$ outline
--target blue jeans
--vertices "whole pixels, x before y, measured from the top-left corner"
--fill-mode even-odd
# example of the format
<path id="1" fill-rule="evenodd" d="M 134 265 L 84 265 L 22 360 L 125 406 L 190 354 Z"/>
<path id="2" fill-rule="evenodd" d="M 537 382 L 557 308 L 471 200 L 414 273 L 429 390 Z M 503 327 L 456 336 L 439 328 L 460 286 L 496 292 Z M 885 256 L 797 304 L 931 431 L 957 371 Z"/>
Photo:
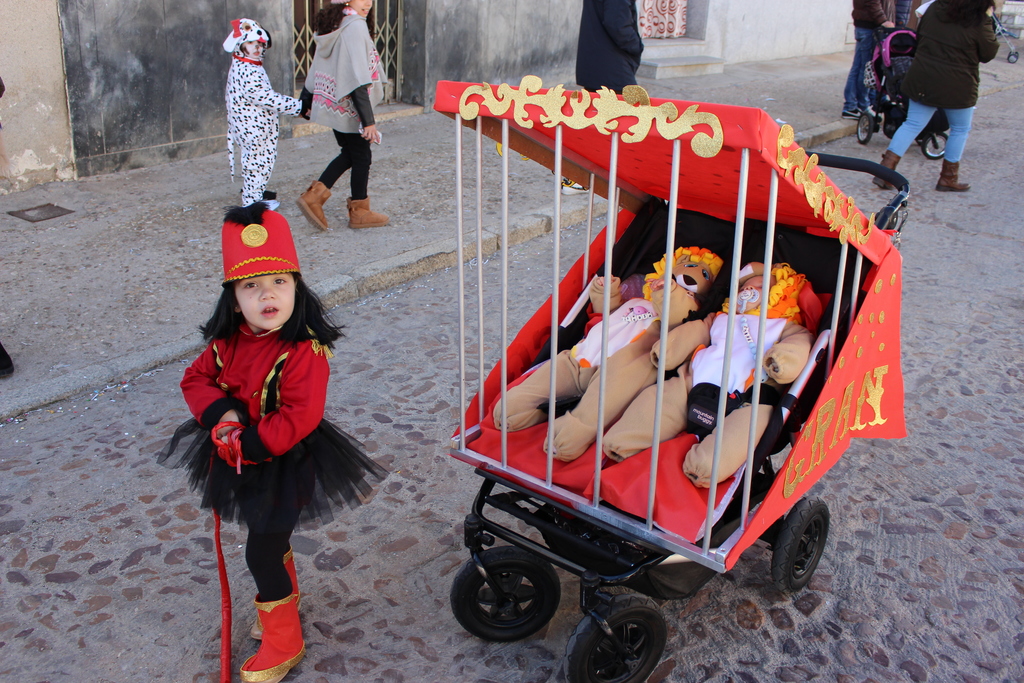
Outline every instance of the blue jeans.
<path id="1" fill-rule="evenodd" d="M 871 61 L 875 44 L 873 29 L 855 27 L 856 44 L 852 66 L 848 76 L 844 91 L 844 110 L 865 110 L 874 100 L 874 92 L 869 90 L 864 84 L 864 74 L 865 68 Z"/>
<path id="2" fill-rule="evenodd" d="M 931 119 L 937 109 L 910 99 L 907 118 L 897 130 L 887 149 L 902 157 Z M 950 126 L 948 139 L 945 149 L 944 159 L 951 163 L 959 163 L 966 143 L 973 116 L 974 107 L 959 109 L 944 109 Z"/>

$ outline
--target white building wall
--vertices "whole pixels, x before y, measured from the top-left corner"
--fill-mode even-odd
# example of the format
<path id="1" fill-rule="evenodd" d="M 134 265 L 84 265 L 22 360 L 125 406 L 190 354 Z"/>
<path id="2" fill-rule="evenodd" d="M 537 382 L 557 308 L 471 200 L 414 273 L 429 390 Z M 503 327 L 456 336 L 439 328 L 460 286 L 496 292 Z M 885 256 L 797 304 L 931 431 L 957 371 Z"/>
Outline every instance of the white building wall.
<path id="1" fill-rule="evenodd" d="M 796 2 L 788 0 L 709 0 L 706 42 L 711 53 L 724 58 L 728 63 L 759 61 L 832 53 L 845 49 L 851 18 L 852 0 L 816 0 L 812 2 Z"/>

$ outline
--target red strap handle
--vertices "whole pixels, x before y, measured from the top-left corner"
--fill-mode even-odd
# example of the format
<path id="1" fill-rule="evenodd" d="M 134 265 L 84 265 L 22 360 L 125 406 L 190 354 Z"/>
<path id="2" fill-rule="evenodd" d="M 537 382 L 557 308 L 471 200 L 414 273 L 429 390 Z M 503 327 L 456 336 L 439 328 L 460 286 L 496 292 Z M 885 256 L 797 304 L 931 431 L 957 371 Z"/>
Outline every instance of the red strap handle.
<path id="1" fill-rule="evenodd" d="M 217 451 L 217 455 L 231 467 L 235 467 L 238 474 L 240 474 L 242 464 L 256 464 L 242 459 L 241 435 L 244 425 L 238 422 L 227 421 L 218 423 L 211 431 L 211 436 Z M 218 435 L 223 428 L 233 428 L 223 438 Z"/>

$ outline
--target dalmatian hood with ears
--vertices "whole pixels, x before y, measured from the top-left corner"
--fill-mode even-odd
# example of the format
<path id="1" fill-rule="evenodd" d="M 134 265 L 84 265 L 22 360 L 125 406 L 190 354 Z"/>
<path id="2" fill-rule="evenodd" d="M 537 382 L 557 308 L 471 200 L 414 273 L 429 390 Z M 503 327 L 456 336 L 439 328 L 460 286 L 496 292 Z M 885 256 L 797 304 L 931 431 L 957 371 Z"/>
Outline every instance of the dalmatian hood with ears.
<path id="1" fill-rule="evenodd" d="M 232 32 L 225 40 L 223 44 L 224 50 L 229 53 L 233 53 L 238 50 L 243 43 L 253 41 L 265 43 L 266 48 L 272 47 L 272 42 L 269 32 L 252 19 L 242 18 L 231 21 L 233 29 Z"/>

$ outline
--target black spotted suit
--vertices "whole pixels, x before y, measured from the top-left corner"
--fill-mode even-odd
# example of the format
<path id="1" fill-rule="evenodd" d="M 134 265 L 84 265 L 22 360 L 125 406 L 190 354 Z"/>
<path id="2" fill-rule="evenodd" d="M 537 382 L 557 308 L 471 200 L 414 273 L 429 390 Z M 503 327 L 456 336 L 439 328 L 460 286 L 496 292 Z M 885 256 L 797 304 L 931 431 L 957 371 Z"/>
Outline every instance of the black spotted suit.
<path id="1" fill-rule="evenodd" d="M 234 177 L 234 145 L 240 148 L 243 177 L 242 204 L 247 205 L 261 200 L 276 161 L 279 130 L 278 114 L 297 116 L 301 110 L 301 100 L 274 92 L 261 61 L 245 59 L 237 49 L 233 56 L 227 79 L 226 97 L 228 128 L 228 148 L 232 177 Z"/>

